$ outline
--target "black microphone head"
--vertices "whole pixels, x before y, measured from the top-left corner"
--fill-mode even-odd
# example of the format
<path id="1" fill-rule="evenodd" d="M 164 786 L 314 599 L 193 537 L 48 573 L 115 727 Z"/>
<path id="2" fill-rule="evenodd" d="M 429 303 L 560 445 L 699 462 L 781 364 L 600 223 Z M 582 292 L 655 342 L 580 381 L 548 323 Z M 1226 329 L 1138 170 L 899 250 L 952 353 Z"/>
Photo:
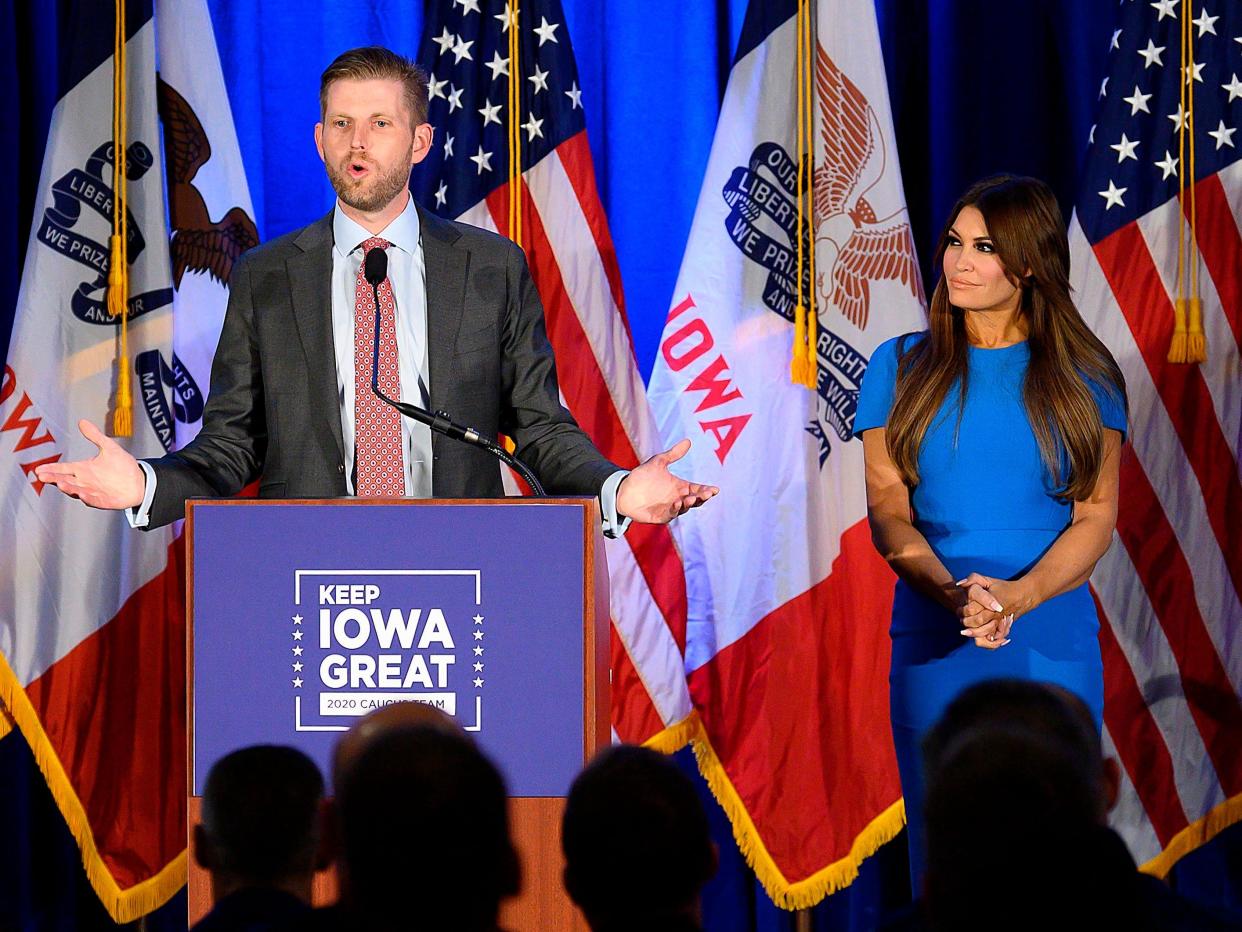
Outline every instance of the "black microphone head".
<path id="1" fill-rule="evenodd" d="M 364 276 L 368 283 L 376 287 L 386 278 L 388 263 L 386 250 L 376 247 L 367 252 L 364 261 Z"/>

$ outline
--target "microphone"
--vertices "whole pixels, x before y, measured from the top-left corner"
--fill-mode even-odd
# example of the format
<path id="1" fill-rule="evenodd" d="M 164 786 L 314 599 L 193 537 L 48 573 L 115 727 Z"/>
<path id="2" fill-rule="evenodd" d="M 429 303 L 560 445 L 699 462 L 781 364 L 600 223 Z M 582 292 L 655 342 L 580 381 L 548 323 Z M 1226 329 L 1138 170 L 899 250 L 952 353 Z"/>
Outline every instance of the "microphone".
<path id="1" fill-rule="evenodd" d="M 484 449 L 513 469 L 527 482 L 536 496 L 545 496 L 545 491 L 530 469 L 495 441 L 472 428 L 456 424 L 446 412 L 438 411 L 433 414 L 418 406 L 391 399 L 380 390 L 378 380 L 381 322 L 381 306 L 378 291 L 379 286 L 387 276 L 388 260 L 385 249 L 374 248 L 366 253 L 363 265 L 364 278 L 372 286 L 375 311 L 375 322 L 371 387 L 372 393 L 403 415 L 426 425 L 434 431 L 459 441 Z"/>

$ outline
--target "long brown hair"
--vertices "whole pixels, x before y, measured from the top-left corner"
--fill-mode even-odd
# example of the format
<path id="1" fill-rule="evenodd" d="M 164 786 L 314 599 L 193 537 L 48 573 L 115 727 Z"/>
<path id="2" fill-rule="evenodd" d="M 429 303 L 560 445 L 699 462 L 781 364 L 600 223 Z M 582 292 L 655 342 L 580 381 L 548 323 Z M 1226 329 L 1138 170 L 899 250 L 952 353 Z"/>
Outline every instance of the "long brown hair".
<path id="1" fill-rule="evenodd" d="M 1027 321 L 1030 358 L 1023 386 L 1024 405 L 1057 496 L 1074 502 L 1088 498 L 1097 482 L 1103 459 L 1103 423 L 1087 378 L 1101 385 L 1125 405 L 1125 379 L 1108 349 L 1088 328 L 1070 298 L 1068 239 L 1056 198 L 1047 185 L 1037 179 L 1000 175 L 976 183 L 957 202 L 950 213 L 935 254 L 935 268 L 942 270 L 950 229 L 965 206 L 978 208 L 1003 266 L 1020 289 L 1019 313 Z M 928 428 L 955 383 L 960 383 L 958 424 L 964 411 L 968 374 L 967 335 L 964 310 L 951 305 L 942 273 L 931 299 L 928 338 L 908 341 L 899 359 L 894 401 L 887 425 L 886 444 L 892 459 L 908 486 L 918 485 L 918 454 Z"/>

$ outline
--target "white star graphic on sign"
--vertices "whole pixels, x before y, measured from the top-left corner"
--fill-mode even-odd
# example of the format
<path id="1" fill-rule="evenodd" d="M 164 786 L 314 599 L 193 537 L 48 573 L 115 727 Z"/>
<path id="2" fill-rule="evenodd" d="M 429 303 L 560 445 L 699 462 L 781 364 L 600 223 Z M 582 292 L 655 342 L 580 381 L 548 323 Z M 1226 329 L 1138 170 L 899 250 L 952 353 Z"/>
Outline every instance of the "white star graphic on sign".
<path id="1" fill-rule="evenodd" d="M 484 632 L 480 630 L 476 630 L 472 632 L 475 640 L 481 640 L 484 636 Z"/>
<path id="2" fill-rule="evenodd" d="M 437 80 L 434 73 L 429 76 L 428 89 L 428 94 L 429 100 L 439 98 L 444 98 L 445 96 L 443 89 L 448 82 L 445 80 Z"/>
<path id="3" fill-rule="evenodd" d="M 439 50 L 438 55 L 442 55 L 453 47 L 457 37 L 445 26 L 443 32 L 439 37 L 433 38 L 433 42 L 439 46 Z"/>
<path id="4" fill-rule="evenodd" d="M 302 638 L 303 632 L 299 630 L 292 631 L 292 633 L 294 640 L 301 640 Z"/>
<path id="5" fill-rule="evenodd" d="M 293 655 L 297 656 L 301 656 L 303 652 L 303 648 L 300 646 L 296 646 L 292 648 Z"/>
<path id="6" fill-rule="evenodd" d="M 1176 8 L 1178 0 L 1159 0 L 1150 4 L 1152 8 L 1159 12 L 1158 22 L 1167 16 L 1172 17 L 1176 16 Z"/>
<path id="7" fill-rule="evenodd" d="M 1205 63 L 1196 63 L 1189 66 L 1184 71 L 1186 78 L 1186 83 L 1189 84 L 1192 79 L 1201 83 L 1203 82 L 1202 73 Z"/>
<path id="8" fill-rule="evenodd" d="M 484 129 L 492 122 L 500 124 L 498 114 L 501 109 L 501 104 L 492 105 L 489 98 L 485 103 L 484 107 L 477 110 L 484 117 Z"/>
<path id="9" fill-rule="evenodd" d="M 454 153 L 453 148 L 455 138 L 452 134 L 446 133 L 444 145 L 444 154 L 446 159 L 452 157 Z"/>
<path id="10" fill-rule="evenodd" d="M 295 614 L 292 618 L 293 624 L 301 624 L 303 620 L 303 616 L 299 614 Z"/>
<path id="11" fill-rule="evenodd" d="M 1108 190 L 1098 192 L 1098 194 L 1106 199 L 1106 210 L 1114 206 L 1125 206 L 1122 197 L 1128 188 L 1117 188 L 1114 183 L 1110 180 Z"/>
<path id="12" fill-rule="evenodd" d="M 475 672 L 482 672 L 484 668 L 484 664 L 481 662 L 476 662 L 472 665 Z"/>
<path id="13" fill-rule="evenodd" d="M 442 181 L 434 194 L 437 207 L 445 206 L 447 194 L 447 185 Z"/>
<path id="14" fill-rule="evenodd" d="M 1218 151 L 1222 146 L 1226 145 L 1233 147 L 1232 135 L 1236 132 L 1236 128 L 1226 128 L 1223 119 L 1221 119 L 1216 130 L 1207 133 L 1217 141 L 1215 147 Z"/>
<path id="15" fill-rule="evenodd" d="M 578 109 L 582 107 L 581 98 L 581 91 L 578 87 L 575 81 L 569 91 L 564 92 L 566 96 L 571 99 L 571 109 Z"/>
<path id="16" fill-rule="evenodd" d="M 1122 98 L 1125 102 L 1129 103 L 1132 109 L 1132 116 L 1137 114 L 1140 110 L 1144 112 L 1151 113 L 1146 102 L 1154 95 L 1150 94 L 1143 94 L 1138 86 L 1136 85 L 1132 96 Z"/>
<path id="17" fill-rule="evenodd" d="M 1172 121 L 1176 130 L 1180 130 L 1187 123 L 1187 115 L 1183 106 L 1179 104 L 1177 113 L 1166 115 Z"/>
<path id="18" fill-rule="evenodd" d="M 303 680 L 299 677 L 292 678 L 292 683 L 295 688 L 300 688 L 303 684 Z"/>
<path id="19" fill-rule="evenodd" d="M 540 38 L 539 45 L 540 47 L 548 41 L 559 44 L 555 36 L 555 30 L 559 27 L 559 23 L 555 23 L 549 24 L 546 17 L 541 16 L 541 25 L 533 30 Z"/>
<path id="20" fill-rule="evenodd" d="M 300 661 L 292 663 L 292 667 L 295 672 L 299 672 L 303 669 L 303 665 Z"/>
<path id="21" fill-rule="evenodd" d="M 491 171 L 490 159 L 493 153 L 486 152 L 480 143 L 478 152 L 469 158 L 477 165 L 477 174 L 480 175 L 485 170 Z"/>
<path id="22" fill-rule="evenodd" d="M 1166 47 L 1156 47 L 1150 38 L 1146 49 L 1141 49 L 1136 52 L 1145 59 L 1145 68 L 1150 67 L 1153 63 L 1162 66 L 1163 64 L 1161 56 Z"/>
<path id="23" fill-rule="evenodd" d="M 484 648 L 480 646 L 476 646 L 472 649 L 475 656 L 480 656 L 484 653 Z"/>
<path id="24" fill-rule="evenodd" d="M 473 618 L 474 624 L 480 624 L 484 621 L 484 617 L 480 614 L 476 614 Z"/>
<path id="25" fill-rule="evenodd" d="M 1106 91 L 1109 78 L 1106 76 L 1103 80 L 1101 86 L 1098 96 L 1100 98 L 1106 97 Z"/>
<path id="26" fill-rule="evenodd" d="M 1201 14 L 1199 18 L 1191 21 L 1199 30 L 1198 38 L 1202 38 L 1207 32 L 1216 35 L 1214 24 L 1219 18 L 1219 16 L 1208 16 L 1206 9 L 1201 9 Z"/>
<path id="27" fill-rule="evenodd" d="M 532 112 L 528 118 L 527 123 L 522 124 L 522 128 L 528 132 L 528 142 L 531 142 L 537 136 L 542 138 L 543 134 L 541 128 L 544 119 L 535 119 Z"/>
<path id="28" fill-rule="evenodd" d="M 1229 93 L 1229 102 L 1231 102 L 1236 98 L 1242 96 L 1242 84 L 1235 73 L 1231 75 L 1231 82 L 1221 85 L 1222 89 Z"/>
<path id="29" fill-rule="evenodd" d="M 1118 164 L 1128 158 L 1136 160 L 1135 150 L 1139 144 L 1139 140 L 1130 141 L 1123 132 L 1120 143 L 1108 147 L 1118 152 Z"/>
<path id="30" fill-rule="evenodd" d="M 461 99 L 464 89 L 456 89 L 451 83 L 449 87 L 449 92 L 447 100 L 450 107 L 450 114 L 462 107 Z"/>
<path id="31" fill-rule="evenodd" d="M 1110 44 L 1110 50 L 1119 48 L 1119 38 L 1123 31 L 1121 28 L 1114 31 Z"/>
<path id="32" fill-rule="evenodd" d="M 473 681 L 473 685 L 477 688 L 481 688 L 484 684 L 484 680 L 481 678 L 475 678 Z"/>
<path id="33" fill-rule="evenodd" d="M 458 5 L 462 6 L 463 10 L 463 17 L 471 12 L 479 12 L 478 0 L 453 0 L 455 6 Z"/>
<path id="34" fill-rule="evenodd" d="M 464 59 L 473 60 L 473 57 L 469 50 L 473 44 L 473 40 L 465 41 L 459 38 L 452 50 L 455 58 L 455 64 L 460 62 Z"/>
<path id="35" fill-rule="evenodd" d="M 509 58 L 501 58 L 498 51 L 494 51 L 493 60 L 485 65 L 491 72 L 493 81 L 501 75 L 509 76 Z"/>
<path id="36" fill-rule="evenodd" d="M 1178 159 L 1173 157 L 1167 149 L 1163 161 L 1158 161 L 1153 164 L 1162 170 L 1162 180 L 1166 180 L 1177 173 Z"/>
<path id="37" fill-rule="evenodd" d="M 549 72 L 541 70 L 537 64 L 533 74 L 527 77 L 534 84 L 534 89 L 533 93 L 537 94 L 541 90 L 547 90 L 547 80 Z"/>
<path id="38" fill-rule="evenodd" d="M 516 16 L 512 8 L 511 3 L 506 2 L 503 13 L 492 16 L 503 24 L 503 31 L 507 33 Z"/>

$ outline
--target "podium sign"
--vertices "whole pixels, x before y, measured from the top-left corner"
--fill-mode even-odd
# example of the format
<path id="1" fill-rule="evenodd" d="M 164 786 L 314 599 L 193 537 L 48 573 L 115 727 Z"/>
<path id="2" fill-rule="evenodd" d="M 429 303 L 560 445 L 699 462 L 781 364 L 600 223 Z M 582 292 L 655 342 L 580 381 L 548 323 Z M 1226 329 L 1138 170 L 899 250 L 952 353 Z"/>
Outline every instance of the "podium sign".
<path id="1" fill-rule="evenodd" d="M 584 670 L 596 663 L 584 650 L 587 580 L 592 563 L 593 500 L 477 502 L 315 502 L 191 502 L 188 530 L 191 542 L 191 795 L 200 796 L 210 765 L 232 750 L 258 743 L 289 744 L 306 752 L 327 775 L 335 741 L 361 716 L 382 705 L 407 699 L 433 704 L 456 718 L 500 768 L 514 797 L 563 797 L 595 740 L 589 699 L 583 694 Z"/>

